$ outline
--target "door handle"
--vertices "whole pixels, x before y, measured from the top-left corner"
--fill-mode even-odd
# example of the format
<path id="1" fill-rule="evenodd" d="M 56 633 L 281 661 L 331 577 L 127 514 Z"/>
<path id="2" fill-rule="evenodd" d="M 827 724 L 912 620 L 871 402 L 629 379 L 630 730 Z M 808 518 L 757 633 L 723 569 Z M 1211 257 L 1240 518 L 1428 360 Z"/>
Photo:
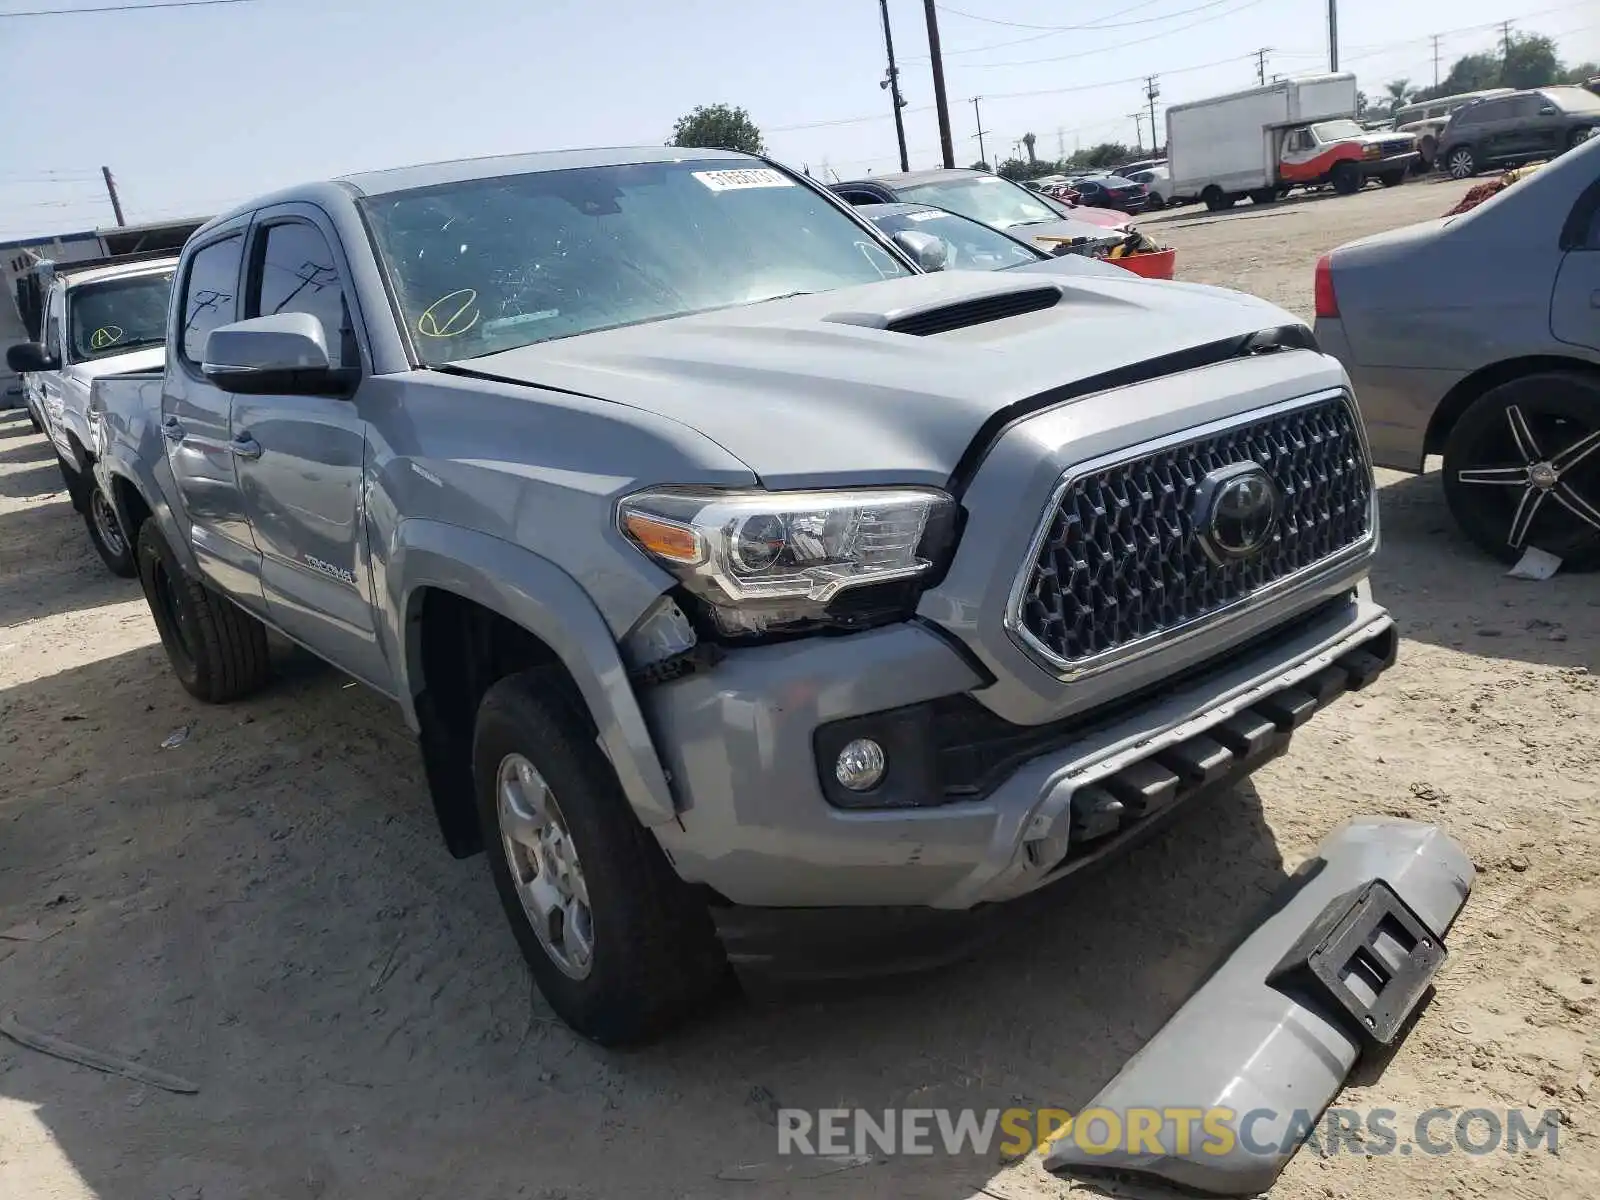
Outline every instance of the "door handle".
<path id="1" fill-rule="evenodd" d="M 261 458 L 264 448 L 247 432 L 237 434 L 230 444 L 230 449 L 236 457 L 253 460 Z"/>
<path id="2" fill-rule="evenodd" d="M 186 430 L 176 416 L 168 416 L 163 420 L 161 428 L 164 437 L 173 442 L 182 441 L 186 435 Z"/>

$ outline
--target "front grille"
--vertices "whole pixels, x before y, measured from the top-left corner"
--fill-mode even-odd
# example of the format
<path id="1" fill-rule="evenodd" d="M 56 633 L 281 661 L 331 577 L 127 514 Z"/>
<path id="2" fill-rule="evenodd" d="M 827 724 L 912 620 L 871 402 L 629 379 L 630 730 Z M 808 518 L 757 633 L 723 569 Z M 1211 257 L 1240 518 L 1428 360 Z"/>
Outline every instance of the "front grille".
<path id="1" fill-rule="evenodd" d="M 1056 669 L 1079 671 L 1157 637 L 1206 620 L 1368 539 L 1371 531 L 1372 476 L 1352 407 L 1342 396 L 1333 396 L 1252 418 L 1204 436 L 1131 455 L 1072 474 L 1060 490 L 1014 602 L 1011 618 L 1024 643 Z M 1259 552 L 1241 561 L 1220 561 L 1207 552 L 1191 510 L 1202 478 L 1217 468 L 1252 461 L 1262 466 L 1281 491 L 1283 504 L 1273 535 Z"/>
<path id="2" fill-rule="evenodd" d="M 929 336 L 1051 308 L 1060 302 L 1062 294 L 1057 288 L 1038 288 L 986 296 L 912 314 L 889 322 L 885 327 L 888 331 L 916 336 Z"/>

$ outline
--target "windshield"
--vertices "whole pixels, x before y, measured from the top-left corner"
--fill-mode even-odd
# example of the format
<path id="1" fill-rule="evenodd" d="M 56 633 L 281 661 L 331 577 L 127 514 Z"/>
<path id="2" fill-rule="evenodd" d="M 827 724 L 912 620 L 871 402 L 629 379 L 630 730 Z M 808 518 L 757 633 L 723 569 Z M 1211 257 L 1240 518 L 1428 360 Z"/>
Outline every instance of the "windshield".
<path id="1" fill-rule="evenodd" d="M 732 167 L 727 159 L 619 165 L 478 179 L 373 197 L 363 201 L 383 265 L 420 358 L 433 365 L 614 327 L 909 275 L 913 272 L 828 200 L 773 167 Z"/>
<path id="2" fill-rule="evenodd" d="M 1059 219 L 1060 214 L 1041 197 L 1003 178 L 983 175 L 961 175 L 950 179 L 896 189 L 901 198 L 934 205 L 999 229 Z"/>
<path id="3" fill-rule="evenodd" d="M 887 233 L 912 231 L 930 234 L 945 242 L 948 257 L 945 269 L 998 270 L 1038 261 L 1046 256 L 987 226 L 952 213 L 934 209 L 878 215 L 873 215 L 871 208 L 864 208 L 862 212 Z"/>
<path id="4" fill-rule="evenodd" d="M 97 359 L 125 353 L 133 349 L 164 344 L 173 271 L 80 284 L 70 288 L 67 294 L 67 334 L 73 361 Z"/>
<path id="5" fill-rule="evenodd" d="M 1353 120 L 1344 119 L 1313 124 L 1311 128 L 1318 142 L 1332 142 L 1355 137 L 1360 137 L 1364 132 L 1361 126 Z"/>

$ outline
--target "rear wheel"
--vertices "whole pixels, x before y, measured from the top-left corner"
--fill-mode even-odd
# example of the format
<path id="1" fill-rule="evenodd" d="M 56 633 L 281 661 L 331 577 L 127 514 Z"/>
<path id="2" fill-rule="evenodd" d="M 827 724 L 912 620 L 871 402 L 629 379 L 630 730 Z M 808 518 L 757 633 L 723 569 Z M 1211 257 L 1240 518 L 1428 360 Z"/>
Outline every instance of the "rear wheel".
<path id="1" fill-rule="evenodd" d="M 1398 169 L 1391 171 L 1385 172 L 1380 175 L 1381 184 L 1387 188 L 1397 187 L 1405 183 L 1408 175 L 1408 169 Z"/>
<path id="2" fill-rule="evenodd" d="M 1158 193 L 1153 191 L 1149 193 L 1147 201 L 1147 210 L 1153 211 L 1160 210 L 1166 207 L 1166 203 Z"/>
<path id="3" fill-rule="evenodd" d="M 1515 562 L 1531 546 L 1559 556 L 1568 570 L 1590 570 L 1600 567 L 1600 385 L 1586 377 L 1562 372 L 1526 376 L 1488 391 L 1464 412 L 1449 434 L 1444 449 L 1444 488 L 1450 510 L 1466 534 L 1484 550 L 1505 562 Z"/>
<path id="4" fill-rule="evenodd" d="M 1234 202 L 1234 198 L 1215 185 L 1209 185 L 1201 192 L 1201 198 L 1209 211 L 1221 211 L 1231 208 Z"/>
<path id="5" fill-rule="evenodd" d="M 1589 128 L 1572 129 L 1567 141 L 1567 149 L 1574 149 L 1588 141 L 1594 134 L 1594 129 Z"/>
<path id="6" fill-rule="evenodd" d="M 1350 195 L 1360 191 L 1364 182 L 1359 169 L 1353 162 L 1346 161 L 1335 164 L 1330 175 L 1332 186 L 1339 195 Z"/>
<path id="7" fill-rule="evenodd" d="M 1445 156 L 1446 171 L 1453 179 L 1464 180 L 1477 174 L 1478 166 L 1473 149 L 1469 146 L 1455 146 L 1448 150 Z"/>
<path id="8" fill-rule="evenodd" d="M 84 515 L 90 538 L 96 550 L 110 571 L 121 578 L 133 578 L 137 573 L 133 549 L 123 530 L 113 504 L 100 487 L 95 485 L 90 493 Z"/>
<path id="9" fill-rule="evenodd" d="M 473 750 L 473 778 L 482 833 L 497 891 L 535 981 L 554 1010 L 577 1032 L 603 1044 L 639 1043 L 682 1022 L 727 979 L 727 965 L 704 902 L 678 878 L 651 834 L 634 817 L 613 771 L 580 714 L 573 712 L 546 672 L 534 671 L 503 679 L 488 690 L 477 713 Z"/>
<path id="10" fill-rule="evenodd" d="M 135 552 L 139 577 L 163 646 L 180 684 L 196 698 L 209 703 L 222 703 L 243 697 L 263 686 L 271 675 L 265 629 L 257 619 L 184 573 L 153 519 L 142 522 Z"/>

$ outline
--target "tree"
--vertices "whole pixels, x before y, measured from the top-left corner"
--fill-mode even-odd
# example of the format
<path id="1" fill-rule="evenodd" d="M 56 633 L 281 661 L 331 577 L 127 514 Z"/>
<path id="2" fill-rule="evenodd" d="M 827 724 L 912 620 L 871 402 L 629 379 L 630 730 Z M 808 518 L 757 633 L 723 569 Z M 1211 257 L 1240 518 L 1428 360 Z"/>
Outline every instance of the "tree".
<path id="1" fill-rule="evenodd" d="M 971 164 L 969 169 L 988 173 L 992 173 L 990 165 L 985 161 L 980 159 Z"/>
<path id="2" fill-rule="evenodd" d="M 1413 102 L 1486 89 L 1500 86 L 1502 63 L 1499 55 L 1484 53 L 1463 56 L 1455 62 L 1446 78 L 1436 87 L 1419 91 L 1413 97 Z"/>
<path id="3" fill-rule="evenodd" d="M 1030 165 L 1037 165 L 1038 161 L 1035 149 L 1036 141 L 1036 136 L 1032 132 L 1024 133 L 1023 140 Z"/>
<path id="4" fill-rule="evenodd" d="M 1134 156 L 1125 145 L 1120 143 L 1102 143 L 1092 147 L 1082 154 L 1082 165 L 1101 169 L 1110 168 Z"/>
<path id="5" fill-rule="evenodd" d="M 744 108 L 720 104 L 698 106 L 676 122 L 669 145 L 690 148 L 709 148 L 739 151 L 752 154 L 765 154 L 765 146 L 760 132 Z"/>
<path id="6" fill-rule="evenodd" d="M 1370 106 L 1370 101 L 1365 91 L 1358 90 L 1356 94 L 1356 115 L 1359 117 L 1365 116 Z"/>
<path id="7" fill-rule="evenodd" d="M 1556 82 L 1564 77 L 1563 68 L 1557 55 L 1554 41 L 1545 35 L 1517 33 L 1511 36 L 1508 50 L 1504 58 L 1501 85 L 1519 89 L 1542 87 Z"/>
<path id="8" fill-rule="evenodd" d="M 1386 84 L 1385 88 L 1388 95 L 1390 113 L 1392 113 L 1407 102 L 1413 92 L 1408 78 L 1402 77 Z"/>
<path id="9" fill-rule="evenodd" d="M 1600 76 L 1600 62 L 1590 62 L 1578 63 L 1567 70 L 1566 79 L 1571 83 L 1582 87 L 1589 80 Z"/>

